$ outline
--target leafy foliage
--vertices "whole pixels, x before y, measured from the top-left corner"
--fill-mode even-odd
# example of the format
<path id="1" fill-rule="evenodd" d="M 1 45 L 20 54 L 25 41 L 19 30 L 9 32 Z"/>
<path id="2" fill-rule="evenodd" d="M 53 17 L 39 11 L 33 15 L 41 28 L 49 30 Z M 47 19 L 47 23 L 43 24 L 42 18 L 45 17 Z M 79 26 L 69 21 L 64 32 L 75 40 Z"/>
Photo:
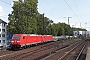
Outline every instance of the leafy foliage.
<path id="1" fill-rule="evenodd" d="M 41 33 L 46 34 L 48 34 L 56 36 L 65 35 L 73 35 L 73 31 L 76 30 L 86 31 L 84 30 L 86 29 L 76 28 L 71 28 L 70 25 L 64 23 L 60 23 L 60 22 L 56 24 L 57 23 L 53 23 L 53 21 L 48 18 L 43 15 L 45 14 L 40 14 L 37 9 L 37 6 L 38 0 L 23 0 L 25 1 L 20 0 L 18 1 L 14 1 L 14 4 L 12 8 L 13 8 L 13 12 L 12 10 L 11 14 L 7 15 L 10 16 L 8 18 L 9 22 L 7 27 L 7 31 L 11 33 L 21 33 L 32 34 L 30 33 L 37 34 L 43 34 Z"/>
<path id="2" fill-rule="evenodd" d="M 14 1 L 14 4 L 12 8 L 13 8 L 13 10 L 11 14 L 9 14 L 9 19 L 8 17 L 9 21 L 7 29 L 9 32 L 18 33 L 36 33 L 37 31 L 37 26 L 36 22 L 37 24 L 37 20 L 36 16 L 38 12 L 37 9 L 37 0 L 24 0 L 24 2 L 21 0 L 17 1 Z"/>

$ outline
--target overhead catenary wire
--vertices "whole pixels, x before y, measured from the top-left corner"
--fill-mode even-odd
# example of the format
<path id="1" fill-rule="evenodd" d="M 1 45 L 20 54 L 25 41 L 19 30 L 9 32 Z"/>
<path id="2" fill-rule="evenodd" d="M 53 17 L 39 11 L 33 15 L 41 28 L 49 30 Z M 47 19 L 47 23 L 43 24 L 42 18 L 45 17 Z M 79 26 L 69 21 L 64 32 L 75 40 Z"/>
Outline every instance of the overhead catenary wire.
<path id="1" fill-rule="evenodd" d="M 5 1 L 1 0 L 0 1 L 1 2 L 2 2 L 6 4 L 11 5 L 11 4 Z M 1 12 L 0 13 L 0 17 L 5 17 L 5 14 Z"/>
<path id="2" fill-rule="evenodd" d="M 76 7 L 81 17 L 82 20 L 82 17 L 77 5 L 75 0 L 74 0 Z"/>
<path id="3" fill-rule="evenodd" d="M 44 0 L 43 1 L 47 4 L 48 4 L 48 6 L 52 8 L 52 14 L 53 16 L 53 11 L 55 11 L 60 14 L 62 14 L 60 12 L 56 11 L 53 7 Z"/>
<path id="4" fill-rule="evenodd" d="M 67 2 L 68 1 L 64 0 L 65 2 L 74 14 L 78 19 L 79 20 L 78 16 L 76 14 Z"/>
<path id="5" fill-rule="evenodd" d="M 0 1 L 6 4 L 11 5 L 11 4 L 5 1 L 1 0 Z"/>

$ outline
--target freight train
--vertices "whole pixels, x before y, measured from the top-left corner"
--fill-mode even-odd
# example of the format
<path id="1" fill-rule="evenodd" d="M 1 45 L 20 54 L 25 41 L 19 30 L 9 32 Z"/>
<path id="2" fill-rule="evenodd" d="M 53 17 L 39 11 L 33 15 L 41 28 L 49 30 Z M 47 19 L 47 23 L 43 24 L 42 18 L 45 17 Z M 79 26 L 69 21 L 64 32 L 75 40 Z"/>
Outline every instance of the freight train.
<path id="1" fill-rule="evenodd" d="M 11 49 L 17 49 L 24 48 L 31 45 L 41 43 L 52 41 L 53 39 L 52 35 L 42 35 L 28 34 L 13 34 L 13 37 L 12 37 L 10 45 Z"/>

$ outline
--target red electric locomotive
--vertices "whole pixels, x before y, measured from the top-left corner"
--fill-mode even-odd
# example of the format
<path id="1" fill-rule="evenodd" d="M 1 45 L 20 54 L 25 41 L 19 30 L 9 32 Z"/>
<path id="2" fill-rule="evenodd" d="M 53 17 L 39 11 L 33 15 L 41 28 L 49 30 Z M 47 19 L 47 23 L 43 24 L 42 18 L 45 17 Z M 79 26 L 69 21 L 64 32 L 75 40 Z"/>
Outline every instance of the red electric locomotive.
<path id="1" fill-rule="evenodd" d="M 51 35 L 42 35 L 28 34 L 13 34 L 13 35 L 10 46 L 12 50 L 13 49 L 16 48 L 20 49 L 21 47 L 25 47 L 29 45 L 41 43 L 46 42 L 54 40 L 53 39 Z"/>

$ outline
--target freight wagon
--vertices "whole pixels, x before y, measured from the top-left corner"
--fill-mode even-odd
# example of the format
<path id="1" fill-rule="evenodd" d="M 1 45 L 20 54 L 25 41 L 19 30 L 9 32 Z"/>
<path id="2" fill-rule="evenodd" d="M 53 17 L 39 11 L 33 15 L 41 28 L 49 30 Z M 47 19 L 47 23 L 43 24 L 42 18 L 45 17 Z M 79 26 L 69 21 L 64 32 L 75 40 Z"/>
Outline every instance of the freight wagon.
<path id="1" fill-rule="evenodd" d="M 7 47 L 11 46 L 10 45 L 10 42 L 12 38 L 13 34 L 9 33 L 7 33 Z"/>
<path id="2" fill-rule="evenodd" d="M 38 35 L 32 34 L 34 35 L 30 34 L 13 34 L 13 35 L 10 46 L 12 50 L 13 49 L 14 49 L 18 48 L 16 49 L 25 48 L 27 46 L 34 44 L 42 43 L 46 42 L 51 41 L 53 40 L 52 35 Z"/>

